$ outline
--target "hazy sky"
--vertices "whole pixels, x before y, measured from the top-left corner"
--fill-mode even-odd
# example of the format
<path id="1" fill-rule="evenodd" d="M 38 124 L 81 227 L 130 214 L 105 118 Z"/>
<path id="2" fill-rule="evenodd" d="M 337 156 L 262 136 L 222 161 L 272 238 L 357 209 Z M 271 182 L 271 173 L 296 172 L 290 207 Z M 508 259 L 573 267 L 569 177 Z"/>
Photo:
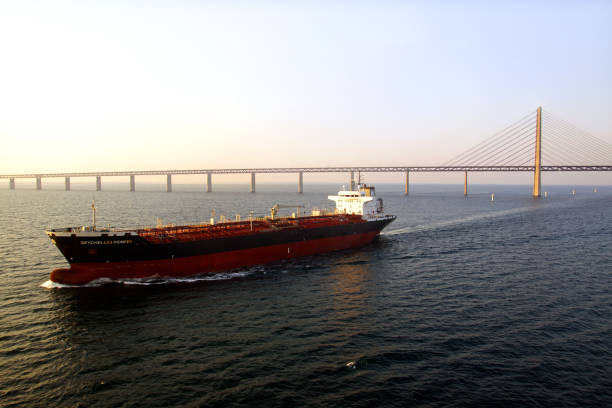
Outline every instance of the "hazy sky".
<path id="1" fill-rule="evenodd" d="M 218 1 L 98 1 L 0 1 L 0 173 L 287 166 L 366 165 L 440 165 L 539 106 L 608 142 L 612 142 L 612 1 L 510 1 L 506 2 L 412 1 Z M 422 180 L 461 180 L 459 176 L 429 175 Z M 599 174 L 600 183 L 612 181 L 612 174 Z M 530 182 L 525 175 L 515 179 Z"/>

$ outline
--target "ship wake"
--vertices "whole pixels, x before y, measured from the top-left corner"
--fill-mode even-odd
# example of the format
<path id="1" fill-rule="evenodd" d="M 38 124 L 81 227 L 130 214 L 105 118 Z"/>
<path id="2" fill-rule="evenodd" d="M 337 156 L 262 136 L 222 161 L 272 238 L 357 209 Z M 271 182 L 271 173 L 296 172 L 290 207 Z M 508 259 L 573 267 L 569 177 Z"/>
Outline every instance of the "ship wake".
<path id="1" fill-rule="evenodd" d="M 384 235 L 390 236 L 409 233 L 423 232 L 452 227 L 463 224 L 467 224 L 484 220 L 498 218 L 522 213 L 535 210 L 539 207 L 524 207 L 499 211 L 487 212 L 487 213 L 453 219 L 434 223 L 401 228 L 380 233 Z"/>
<path id="2" fill-rule="evenodd" d="M 68 285 L 55 282 L 48 280 L 39 286 L 48 289 L 77 288 L 84 288 L 99 287 L 111 284 L 115 284 L 138 286 L 163 285 L 202 282 L 207 281 L 219 281 L 228 280 L 246 277 L 260 271 L 262 267 L 254 267 L 248 269 L 215 273 L 215 274 L 198 275 L 186 277 L 156 277 L 144 278 L 122 279 L 115 279 L 103 278 L 95 280 L 83 285 Z"/>

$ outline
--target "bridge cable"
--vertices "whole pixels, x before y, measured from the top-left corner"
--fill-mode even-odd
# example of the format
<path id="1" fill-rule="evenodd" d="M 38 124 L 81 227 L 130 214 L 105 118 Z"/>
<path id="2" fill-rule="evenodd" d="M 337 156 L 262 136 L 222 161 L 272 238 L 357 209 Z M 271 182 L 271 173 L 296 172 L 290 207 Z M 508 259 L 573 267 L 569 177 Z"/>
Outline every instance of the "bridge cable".
<path id="1" fill-rule="evenodd" d="M 509 141 L 511 142 L 516 136 L 522 132 L 524 128 L 514 129 L 512 133 L 508 134 L 501 138 L 497 140 L 492 140 L 488 143 L 479 147 L 479 148 L 467 153 L 463 153 L 463 157 L 457 157 L 454 161 L 454 163 L 460 164 L 471 163 L 469 162 L 479 161 L 478 159 L 489 154 L 487 153 L 495 149 L 501 145 L 506 145 Z M 529 126 L 529 124 L 526 124 L 522 126 Z"/>
<path id="2" fill-rule="evenodd" d="M 552 122 L 547 126 L 551 126 L 566 137 L 573 143 L 577 143 L 574 136 L 577 135 L 582 137 L 586 139 L 590 146 L 591 146 L 595 149 L 607 151 L 608 150 L 612 150 L 612 146 L 611 146 L 600 140 L 592 136 L 585 132 L 570 128 L 561 123 L 556 122 Z M 580 144 L 584 143 L 583 140 Z"/>
<path id="3" fill-rule="evenodd" d="M 482 142 L 446 162 L 443 166 L 449 166 L 457 163 L 464 159 L 465 157 L 473 154 L 477 151 L 490 144 L 498 141 L 498 137 L 503 137 L 509 133 L 515 130 L 516 127 L 524 124 L 526 120 L 531 120 L 535 113 L 536 112 L 530 112 L 519 119 L 498 132 L 497 132 Z"/>
<path id="4" fill-rule="evenodd" d="M 498 158 L 510 150 L 515 149 L 519 145 L 532 137 L 531 132 L 536 129 L 534 124 L 523 130 L 520 134 L 513 135 L 513 139 L 508 140 L 491 147 L 487 151 L 481 152 L 479 156 L 471 159 L 466 165 L 474 165 L 477 163 L 490 163 Z"/>
<path id="5" fill-rule="evenodd" d="M 533 149 L 535 145 L 535 141 L 533 141 L 526 145 L 521 149 L 515 152 L 510 156 L 502 160 L 499 165 L 503 166 L 510 165 L 515 162 L 519 161 L 523 161 L 527 158 L 533 160 Z"/>
<path id="6" fill-rule="evenodd" d="M 607 158 L 605 152 L 601 149 L 592 145 L 590 141 L 585 144 L 585 140 L 581 140 L 582 143 L 577 142 L 574 137 L 567 132 L 560 130 L 554 126 L 548 126 L 547 138 L 551 138 L 559 144 L 559 149 L 564 150 L 571 151 L 571 156 L 579 156 L 581 160 L 585 160 L 586 163 L 596 160 L 603 160 L 603 163 L 610 159 Z"/>
<path id="7" fill-rule="evenodd" d="M 503 142 L 514 137 L 516 133 L 521 131 L 526 126 L 528 126 L 528 121 L 526 124 L 524 119 L 518 122 L 517 122 L 503 132 L 498 132 L 495 136 L 502 135 L 500 139 L 494 138 L 495 139 L 490 138 L 484 142 L 465 152 L 449 162 L 447 163 L 459 163 L 469 161 L 473 161 L 473 158 L 482 155 L 482 151 L 486 151 Z"/>
<path id="8" fill-rule="evenodd" d="M 477 152 L 473 152 L 470 156 L 462 158 L 462 163 L 468 164 L 481 161 L 482 163 L 483 157 L 485 158 L 494 152 L 498 150 L 499 147 L 508 146 L 506 145 L 515 143 L 516 139 L 521 137 L 525 132 L 529 132 L 535 128 L 534 124 L 527 123 L 521 128 L 516 130 L 511 134 L 485 147 L 484 146 Z"/>
<path id="9" fill-rule="evenodd" d="M 578 141 L 574 141 L 575 137 L 570 137 L 577 134 L 583 139 L 579 144 L 583 145 L 586 141 L 592 149 L 597 149 L 604 152 L 606 156 L 608 155 L 612 156 L 612 145 L 575 126 L 568 122 L 557 117 L 547 111 L 545 117 L 549 120 L 553 127 L 560 130 L 575 143 Z M 612 159 L 611 156 L 608 160 Z"/>
<path id="10" fill-rule="evenodd" d="M 534 134 L 532 133 L 535 129 L 535 126 L 533 126 L 526 130 L 522 136 L 517 136 L 512 145 L 507 146 L 507 148 L 502 151 L 497 153 L 491 151 L 489 159 L 492 160 L 499 160 L 501 154 L 507 152 L 505 151 L 512 150 L 516 151 L 518 150 L 522 150 L 521 147 L 534 141 Z"/>

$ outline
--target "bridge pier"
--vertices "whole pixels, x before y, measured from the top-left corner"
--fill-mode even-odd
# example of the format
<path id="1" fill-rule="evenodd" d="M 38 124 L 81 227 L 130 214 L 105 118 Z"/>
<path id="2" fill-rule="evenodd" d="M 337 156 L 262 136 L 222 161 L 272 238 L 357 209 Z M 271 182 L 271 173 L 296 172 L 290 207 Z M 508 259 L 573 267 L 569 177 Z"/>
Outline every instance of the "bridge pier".
<path id="1" fill-rule="evenodd" d="M 37 176 L 36 179 L 36 190 L 41 190 L 42 188 L 42 180 L 40 176 Z"/>
<path id="2" fill-rule="evenodd" d="M 96 191 L 101 191 L 101 176 L 96 176 Z"/>
<path id="3" fill-rule="evenodd" d="M 350 171 L 350 176 L 349 191 L 353 191 L 355 186 L 354 179 L 354 171 Z"/>
<path id="4" fill-rule="evenodd" d="M 541 194 L 541 147 L 542 149 L 541 140 L 541 136 L 542 126 L 541 122 L 542 116 L 541 114 L 542 108 L 538 107 L 537 111 L 536 122 L 536 135 L 535 154 L 534 177 L 533 198 L 539 198 Z"/>
<path id="5" fill-rule="evenodd" d="M 14 178 L 10 178 L 9 181 L 9 187 L 11 190 L 15 190 L 15 180 Z"/>
<path id="6" fill-rule="evenodd" d="M 251 176 L 250 193 L 255 193 L 255 173 L 253 172 L 252 171 Z"/>
<path id="7" fill-rule="evenodd" d="M 298 175 L 298 194 L 302 194 L 303 192 L 303 172 L 299 172 Z"/>
<path id="8" fill-rule="evenodd" d="M 171 174 L 167 174 L 167 192 L 172 192 L 172 176 Z"/>
<path id="9" fill-rule="evenodd" d="M 135 175 L 130 175 L 130 192 L 135 192 Z"/>
<path id="10" fill-rule="evenodd" d="M 206 192 L 208 193 L 212 192 L 212 175 L 211 173 L 207 173 L 206 188 Z"/>
<path id="11" fill-rule="evenodd" d="M 464 173 L 464 196 L 467 196 L 468 194 L 468 173 L 466 170 Z"/>
<path id="12" fill-rule="evenodd" d="M 70 177 L 65 177 L 65 191 L 70 191 Z"/>
<path id="13" fill-rule="evenodd" d="M 407 196 L 409 195 L 409 171 L 406 171 L 405 174 L 405 190 L 404 195 Z"/>

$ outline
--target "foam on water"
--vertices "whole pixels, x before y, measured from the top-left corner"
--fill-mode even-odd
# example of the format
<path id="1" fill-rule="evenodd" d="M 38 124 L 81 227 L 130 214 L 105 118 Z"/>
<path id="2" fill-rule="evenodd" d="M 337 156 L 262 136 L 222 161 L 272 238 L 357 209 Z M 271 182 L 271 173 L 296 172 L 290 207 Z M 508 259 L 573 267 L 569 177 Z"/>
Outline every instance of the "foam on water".
<path id="1" fill-rule="evenodd" d="M 206 281 L 214 281 L 227 280 L 246 277 L 256 272 L 260 268 L 250 268 L 245 270 L 221 272 L 213 274 L 197 275 L 186 277 L 152 277 L 146 278 L 118 279 L 102 278 L 94 280 L 83 285 L 68 285 L 55 282 L 48 280 L 39 286 L 48 289 L 83 288 L 99 287 L 111 284 L 133 285 L 142 286 L 161 285 L 183 283 L 190 283 Z"/>
<path id="2" fill-rule="evenodd" d="M 43 288 L 50 289 L 64 288 L 77 287 L 72 285 L 67 285 L 51 281 L 52 280 L 48 280 L 46 281 L 39 286 Z"/>

